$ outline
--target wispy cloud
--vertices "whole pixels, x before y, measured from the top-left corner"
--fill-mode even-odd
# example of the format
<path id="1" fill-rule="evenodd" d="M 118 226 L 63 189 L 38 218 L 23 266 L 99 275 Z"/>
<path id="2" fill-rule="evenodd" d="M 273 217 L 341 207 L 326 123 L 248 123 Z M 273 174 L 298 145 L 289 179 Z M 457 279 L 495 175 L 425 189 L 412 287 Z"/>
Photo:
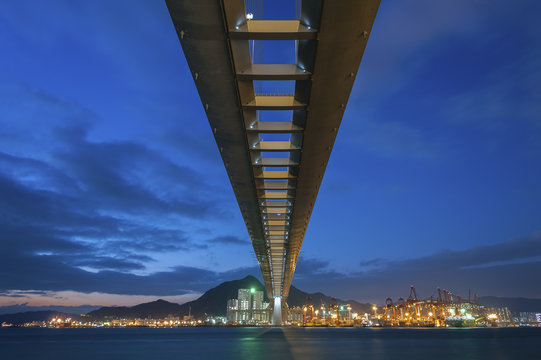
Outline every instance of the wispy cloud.
<path id="1" fill-rule="evenodd" d="M 419 295 L 427 298 L 435 291 L 436 287 L 447 288 L 459 294 L 467 294 L 469 289 L 481 295 L 512 296 L 519 294 L 526 297 L 541 298 L 541 293 L 538 287 L 531 285 L 541 282 L 541 232 L 531 235 L 492 245 L 475 246 L 463 251 L 442 251 L 422 258 L 401 260 L 386 260 L 378 259 L 366 260 L 359 263 L 361 270 L 355 273 L 343 274 L 333 271 L 328 262 L 320 260 L 309 260 L 302 269 L 300 276 L 295 275 L 294 282 L 298 288 L 316 291 L 320 289 L 321 283 L 325 283 L 329 292 L 343 297 L 382 303 L 386 297 L 405 296 L 410 284 L 416 285 Z"/>
<path id="2" fill-rule="evenodd" d="M 135 141 L 107 141 L 91 140 L 94 123 L 99 122 L 99 116 L 73 101 L 64 100 L 44 91 L 36 91 L 25 87 L 3 88 L 6 95 L 0 105 L 3 115 L 0 133 L 0 213 L 4 215 L 0 219 L 2 250 L 23 261 L 32 261 L 33 257 L 47 263 L 54 263 L 76 271 L 89 270 L 94 273 L 106 270 L 112 270 L 126 273 L 141 271 L 149 272 L 147 265 L 156 266 L 155 258 L 163 254 L 204 250 L 213 244 L 193 240 L 193 228 L 199 229 L 231 219 L 230 211 L 219 206 L 223 192 L 222 185 L 207 181 L 208 177 L 191 166 L 173 161 L 167 154 Z M 16 275 L 6 270 L 3 280 L 16 279 Z M 225 236 L 218 242 L 223 244 L 229 237 Z M 29 134 L 24 128 L 34 128 Z"/>
<path id="3" fill-rule="evenodd" d="M 1 57 L 0 113 L 0 251 L 5 258 L 0 264 L 0 290 L 13 297 L 41 295 L 25 291 L 52 291 L 50 296 L 72 290 L 80 295 L 96 292 L 129 296 L 187 296 L 225 280 L 259 272 L 258 267 L 249 267 L 252 252 L 236 256 L 244 247 L 250 251 L 245 229 L 191 76 L 164 3 L 144 2 L 132 7 L 130 1 L 84 2 L 55 0 L 45 3 L 9 2 L 0 14 L 0 39 L 8 56 Z M 472 213 L 495 208 L 497 194 L 514 187 L 528 193 L 515 202 L 504 200 L 501 206 L 514 210 L 485 216 L 495 221 L 483 233 L 499 231 L 498 219 L 509 219 L 510 227 L 532 229 L 537 217 L 535 159 L 532 155 L 514 171 L 499 164 L 506 159 L 540 151 L 538 139 L 541 115 L 538 12 L 541 2 L 534 0 L 516 2 L 485 0 L 471 1 L 393 0 L 383 1 L 363 59 L 334 151 L 338 152 L 329 165 L 340 178 L 332 186 L 345 197 L 339 212 L 335 200 L 320 196 L 318 206 L 333 210 L 325 220 L 336 225 L 343 213 L 354 214 L 380 206 L 379 219 L 361 220 L 377 235 L 389 212 L 418 211 L 422 222 L 396 226 L 405 233 L 428 232 L 423 210 L 449 207 L 444 215 L 429 217 L 436 223 L 452 224 L 441 219 L 451 213 L 457 223 L 470 215 L 463 205 L 452 204 L 473 200 L 490 205 L 475 207 Z M 378 259 L 361 261 L 357 273 L 344 274 L 333 270 L 333 262 L 322 259 L 301 259 L 294 280 L 302 288 L 373 301 L 392 295 L 389 290 L 422 283 L 421 293 L 437 285 L 459 289 L 469 286 L 487 294 L 539 295 L 524 279 L 539 282 L 538 235 L 512 241 L 463 251 L 438 252 L 443 248 L 454 248 L 449 239 L 427 243 L 437 254 L 413 260 L 393 261 Z M 472 155 L 452 158 L 452 151 L 498 140 L 500 155 L 461 167 Z M 388 231 L 389 252 L 400 255 L 401 244 L 412 240 L 400 236 Z M 503 172 L 526 180 L 491 183 Z M 364 245 L 344 243 L 352 253 L 362 253 Z M 394 197 L 402 189 L 420 196 Z M 390 202 L 397 208 L 387 212 L 381 203 Z M 485 186 L 497 189 L 477 198 Z M 491 161 L 498 164 L 492 169 L 480 168 Z M 411 206 L 425 200 L 426 208 Z M 229 264 L 218 264 L 218 259 L 228 259 Z M 365 166 L 368 161 L 378 162 L 377 166 Z M 528 151 L 516 151 L 529 143 Z M 448 191 L 451 196 L 433 196 Z"/>
<path id="4" fill-rule="evenodd" d="M 232 236 L 230 235 L 228 236 L 218 236 L 207 241 L 210 243 L 217 243 L 229 245 L 245 245 L 250 244 L 250 241 L 246 239 L 242 239 L 236 236 Z"/>

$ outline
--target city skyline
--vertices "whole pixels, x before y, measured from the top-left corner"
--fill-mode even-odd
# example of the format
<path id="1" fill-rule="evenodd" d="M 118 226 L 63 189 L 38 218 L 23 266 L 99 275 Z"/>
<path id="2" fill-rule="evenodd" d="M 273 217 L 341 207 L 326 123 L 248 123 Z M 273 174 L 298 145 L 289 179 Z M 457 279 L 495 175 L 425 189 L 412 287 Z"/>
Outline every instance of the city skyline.
<path id="1" fill-rule="evenodd" d="M 188 301 L 218 283 L 251 274 L 260 277 L 246 230 L 203 110 L 164 3 L 145 2 L 136 8 L 123 1 L 82 5 L 59 0 L 46 5 L 8 4 L 0 13 L 3 44 L 10 56 L 2 58 L 0 118 L 0 211 L 1 253 L 0 307 L 19 303 L 81 305 L 134 304 L 159 297 L 177 301 Z M 322 291 L 331 295 L 373 302 L 402 293 L 412 282 L 426 298 L 439 285 L 463 294 L 469 289 L 483 295 L 541 297 L 539 290 L 530 285 L 540 281 L 541 265 L 541 189 L 541 141 L 541 71 L 537 59 L 541 47 L 535 9 L 540 11 L 540 4 L 526 0 L 510 5 L 502 1 L 458 1 L 448 4 L 417 0 L 408 2 L 390 1 L 381 5 L 327 169 L 305 239 L 293 285 L 308 291 Z M 276 1 L 263 12 L 270 18 L 292 17 L 294 9 Z"/>

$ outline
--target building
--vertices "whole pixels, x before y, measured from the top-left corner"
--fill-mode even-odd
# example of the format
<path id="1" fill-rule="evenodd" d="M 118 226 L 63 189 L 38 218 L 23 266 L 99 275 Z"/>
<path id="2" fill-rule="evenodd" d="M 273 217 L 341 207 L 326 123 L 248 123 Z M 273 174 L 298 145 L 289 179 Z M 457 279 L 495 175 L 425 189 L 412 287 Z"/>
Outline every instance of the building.
<path id="1" fill-rule="evenodd" d="M 519 322 L 523 324 L 534 324 L 541 323 L 541 315 L 540 313 L 530 312 L 520 312 L 519 315 Z"/>
<path id="2" fill-rule="evenodd" d="M 229 299 L 227 302 L 227 321 L 230 323 L 241 323 L 245 322 L 250 323 L 266 323 L 270 321 L 269 303 L 264 301 L 264 295 L 263 291 L 257 291 L 253 288 L 251 289 L 239 289 L 237 299 Z"/>
<path id="3" fill-rule="evenodd" d="M 238 302 L 239 308 L 237 309 L 244 311 L 249 311 L 251 308 L 250 304 L 250 300 L 251 296 L 250 289 L 239 289 L 238 292 Z"/>
<path id="4" fill-rule="evenodd" d="M 289 308 L 287 312 L 287 323 L 289 324 L 293 324 L 298 325 L 303 324 L 304 320 L 304 315 L 303 308 L 298 306 L 290 308 Z"/>

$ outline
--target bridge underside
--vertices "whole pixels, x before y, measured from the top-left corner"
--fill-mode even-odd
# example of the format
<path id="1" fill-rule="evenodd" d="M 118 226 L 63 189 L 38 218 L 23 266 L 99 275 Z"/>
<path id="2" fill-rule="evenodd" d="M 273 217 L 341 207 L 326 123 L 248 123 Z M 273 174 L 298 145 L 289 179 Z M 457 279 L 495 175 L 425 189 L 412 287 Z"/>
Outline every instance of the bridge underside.
<path id="1" fill-rule="evenodd" d="M 302 2 L 300 19 L 288 21 L 247 20 L 244 0 L 166 0 L 174 24 L 248 230 L 269 297 L 280 298 L 283 302 L 287 297 L 307 226 L 335 139 L 379 5 L 380 0 L 306 0 Z M 256 64 L 251 57 L 250 42 L 256 40 L 295 40 L 296 64 Z M 256 94 L 253 81 L 270 81 L 295 81 L 294 93 L 288 95 Z M 267 121 L 261 116 L 262 111 L 288 110 L 291 114 L 289 121 Z M 279 137 L 281 141 L 267 141 L 268 135 Z"/>

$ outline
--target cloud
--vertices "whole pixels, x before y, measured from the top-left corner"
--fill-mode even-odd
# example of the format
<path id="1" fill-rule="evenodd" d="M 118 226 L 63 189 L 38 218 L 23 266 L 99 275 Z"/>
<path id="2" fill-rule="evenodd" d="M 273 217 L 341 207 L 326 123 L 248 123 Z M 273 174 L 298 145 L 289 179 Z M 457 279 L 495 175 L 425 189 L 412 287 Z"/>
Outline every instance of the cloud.
<path id="1" fill-rule="evenodd" d="M 12 314 L 21 312 L 38 311 L 44 311 L 48 310 L 61 312 L 71 314 L 84 314 L 97 309 L 101 306 L 84 305 L 76 306 L 57 306 L 53 305 L 45 306 L 31 306 L 26 303 L 21 303 L 19 304 L 15 304 L 4 306 L 0 306 L 0 314 Z M 11 295 L 14 296 L 24 296 L 22 295 Z M 4 295 L 0 294 L 0 298 Z"/>
<path id="2" fill-rule="evenodd" d="M 324 286 L 326 292 L 341 297 L 382 303 L 386 297 L 404 297 L 410 284 L 416 285 L 419 296 L 428 297 L 439 287 L 448 289 L 458 294 L 466 295 L 470 289 L 475 293 L 482 295 L 509 296 L 521 296 L 541 299 L 541 290 L 532 284 L 541 283 L 541 232 L 529 236 L 523 237 L 492 245 L 477 246 L 461 251 L 442 251 L 429 256 L 415 259 L 385 261 L 380 259 L 361 262 L 364 270 L 348 274 L 340 274 L 329 269 L 326 262 L 319 260 L 309 260 L 302 266 L 302 259 L 297 267 L 303 270 L 294 276 L 293 283 L 302 290 L 319 291 Z"/>
<path id="3" fill-rule="evenodd" d="M 362 267 L 375 267 L 383 265 L 385 262 L 385 260 L 381 258 L 374 258 L 376 259 L 365 260 L 367 261 L 362 261 L 358 264 Z"/>
<path id="4" fill-rule="evenodd" d="M 65 290 L 113 292 L 136 294 L 142 293 L 151 294 L 162 286 L 169 289 L 167 293 L 180 294 L 191 291 L 195 288 L 201 289 L 201 284 L 216 277 L 212 271 L 178 267 L 172 274 L 161 273 L 143 277 L 129 274 L 130 271 L 145 269 L 145 264 L 154 260 L 144 252 L 163 252 L 181 249 L 187 251 L 195 247 L 200 248 L 206 245 L 191 244 L 180 229 L 164 229 L 110 216 L 99 216 L 89 205 L 47 190 L 35 190 L 21 185 L 10 179 L 0 176 L 0 195 L 3 200 L 0 204 L 0 218 L 2 257 L 0 268 L 0 290 L 14 289 Z M 82 269 L 94 269 L 89 272 Z"/>
<path id="5" fill-rule="evenodd" d="M 298 261 L 295 270 L 295 279 L 299 279 L 305 277 L 317 276 L 319 274 L 323 273 L 327 275 L 331 273 L 328 268 L 330 263 L 327 261 L 316 259 L 305 259 L 301 257 Z"/>
<path id="6" fill-rule="evenodd" d="M 242 268 L 225 272 L 186 266 L 145 274 L 161 257 L 189 253 L 212 246 L 249 244 L 227 228 L 222 233 L 234 235 L 199 234 L 210 241 L 194 241 L 192 228 L 216 228 L 230 217 L 228 206 L 236 207 L 223 166 L 219 165 L 221 186 L 203 167 L 220 159 L 164 3 L 125 7 L 126 3 L 75 2 L 56 0 L 42 7 L 13 1 L 0 16 L 6 31 L 0 35 L 10 56 L 3 59 L 6 78 L 33 85 L 16 85 L 4 80 L 0 85 L 0 260 L 0 289 L 43 289 L 137 293 L 177 294 L 205 288 L 224 278 L 243 277 L 242 271 L 260 271 L 256 268 Z M 471 1 L 395 0 L 382 3 L 346 114 L 363 114 L 349 122 L 361 124 L 355 131 L 344 130 L 352 147 L 343 161 L 351 162 L 359 150 L 384 158 L 432 160 L 442 155 L 445 140 L 439 135 L 448 129 L 429 127 L 440 122 L 431 115 L 455 119 L 455 127 L 477 119 L 479 124 L 493 124 L 492 120 L 523 118 L 539 124 L 539 62 L 520 59 L 539 59 L 538 53 L 519 54 L 519 61 L 497 69 L 483 87 L 434 91 L 427 83 L 449 83 L 428 70 L 447 75 L 449 63 L 440 60 L 450 52 L 458 53 L 473 33 L 479 43 L 505 34 L 514 41 L 497 41 L 498 45 L 515 45 L 525 33 L 538 40 L 537 12 L 539 1 L 526 0 L 510 7 L 503 1 Z M 519 270 L 536 271 L 536 247 L 523 239 L 504 248 L 477 248 L 467 252 L 444 252 L 423 259 L 399 261 L 373 260 L 359 264 L 364 271 L 345 275 L 332 271 L 332 263 L 319 259 L 303 259 L 298 264 L 295 279 L 319 291 L 323 285 L 338 291 L 351 291 L 359 297 L 378 296 L 413 282 L 426 282 L 463 286 L 459 279 L 475 282 L 487 291 L 508 291 L 525 288 L 523 280 L 510 283 L 504 272 L 496 279 L 508 281 L 499 288 L 490 281 L 484 281 L 489 271 L 508 271 L 516 277 Z M 525 29 L 510 28 L 510 17 L 525 20 L 516 23 Z M 530 257 L 514 248 L 524 246 L 533 253 Z M 35 53 L 41 54 L 38 62 L 29 62 Z M 508 80 L 503 81 L 508 70 L 516 71 Z M 453 69 L 468 69 L 467 61 Z M 376 109 L 367 115 L 358 109 Z M 64 61 L 58 61 L 59 54 L 68 55 Z M 345 183 L 356 191 L 358 184 Z M 57 16 L 43 16 L 55 10 Z M 517 51 L 504 51 L 511 57 Z M 424 109 L 413 113 L 412 107 Z M 466 114 L 479 114 L 476 119 Z"/>
<path id="7" fill-rule="evenodd" d="M 385 159 L 411 159 L 425 161 L 448 159 L 449 155 L 461 151 L 462 146 L 471 144 L 463 138 L 474 134 L 476 143 L 490 150 L 494 148 L 494 142 L 501 146 L 515 146 L 517 142 L 531 144 L 525 153 L 537 147 L 536 136 L 529 136 L 533 130 L 538 132 L 541 118 L 540 94 L 541 68 L 539 64 L 541 31 L 533 14 L 541 10 L 540 2 L 533 0 L 520 1 L 510 6 L 504 1 L 477 0 L 459 0 L 451 2 L 424 0 L 396 1 L 382 1 L 345 114 L 338 144 L 348 143 L 348 153 L 360 150 Z M 495 141 L 491 137 L 494 129 L 500 132 Z M 511 135 L 515 135 L 512 141 L 502 145 Z M 502 41 L 512 34 L 514 41 Z M 478 135 L 479 128 L 490 132 Z"/>
<path id="8" fill-rule="evenodd" d="M 70 256 L 39 254 L 20 253 L 11 252 L 10 257 L 4 258 L 0 264 L 0 292 L 7 292 L 13 289 L 38 291 L 73 291 L 86 293 L 97 292 L 112 294 L 168 296 L 188 294 L 197 291 L 204 291 L 224 281 L 242 277 L 249 273 L 257 274 L 258 268 L 240 268 L 224 272 L 220 272 L 185 266 L 179 266 L 169 271 L 159 272 L 146 275 L 138 275 L 121 271 L 135 266 L 133 262 L 102 258 L 94 258 L 86 262 L 79 260 L 70 260 Z M 112 268 L 115 270 L 101 270 L 93 273 L 80 268 L 81 263 L 85 265 L 93 265 L 99 268 Z"/>
<path id="9" fill-rule="evenodd" d="M 167 132 L 164 136 L 164 139 L 170 146 L 178 151 L 182 154 L 189 154 L 210 163 L 218 168 L 222 166 L 219 155 L 219 151 L 212 137 L 212 131 L 202 132 L 187 131 L 183 130 Z"/>
<path id="10" fill-rule="evenodd" d="M 217 236 L 207 241 L 212 244 L 213 244 L 217 243 L 229 245 L 245 245 L 250 244 L 250 241 L 246 240 L 247 239 L 242 239 L 236 236 L 229 235 L 227 236 Z"/>
<path id="11" fill-rule="evenodd" d="M 417 160 L 430 161 L 437 159 L 442 154 L 442 144 L 431 138 L 419 127 L 403 122 L 399 119 L 392 121 L 373 120 L 369 118 L 364 118 L 360 124 L 356 124 L 355 131 L 344 135 L 346 143 L 351 149 L 362 149 L 369 154 L 384 158 L 409 158 Z"/>
<path id="12" fill-rule="evenodd" d="M 3 84 L 0 89 L 8 95 L 0 104 L 3 114 L 0 138 L 0 243 L 4 264 L 1 268 L 0 289 L 26 289 L 99 291 L 100 277 L 106 283 L 117 282 L 124 278 L 134 286 L 139 278 L 134 273 L 150 273 L 148 265 L 157 266 L 156 257 L 182 252 L 187 253 L 208 248 L 208 244 L 193 240 L 189 223 L 194 223 L 195 228 L 207 227 L 206 221 L 215 224 L 230 218 L 230 212 L 220 207 L 222 188 L 208 181 L 206 176 L 192 167 L 193 163 L 177 163 L 164 152 L 135 141 L 106 141 L 92 140 L 92 123 L 100 122 L 98 116 L 75 102 L 61 99 L 47 92 L 18 87 L 12 89 L 15 94 L 11 94 Z M 197 279 L 171 292 L 192 291 Z M 224 237 L 217 240 L 234 242 L 234 237 Z M 25 128 L 34 127 L 27 139 Z M 133 288 L 133 293 L 149 291 Z M 78 283 L 88 281 L 89 288 Z M 35 280 L 37 273 L 43 281 Z M 51 285 L 50 289 L 45 285 L 49 280 Z M 106 291 L 115 291 L 111 286 Z"/>
<path id="13" fill-rule="evenodd" d="M 440 116 L 450 123 L 468 128 L 473 127 L 487 131 L 508 131 L 517 126 L 516 122 L 520 121 L 527 125 L 537 126 L 537 130 L 540 130 L 541 106 L 541 94 L 538 90 L 538 85 L 541 81 L 541 66 L 537 60 L 541 55 L 541 51 L 538 46 L 532 46 L 528 52 L 509 64 L 501 64 L 494 69 L 487 80 L 462 92 L 449 96 L 441 101 Z M 514 49 L 507 49 L 510 53 Z"/>
<path id="14" fill-rule="evenodd" d="M 49 189 L 35 189 L 29 184 L 22 184 L 5 173 L 0 175 L 0 237 L 2 252 L 0 259 L 0 291 L 5 292 L 12 290 L 97 292 L 115 294 L 159 296 L 174 296 L 205 290 L 224 280 L 230 280 L 242 274 L 242 268 L 228 272 L 220 272 L 180 265 L 169 271 L 162 271 L 144 275 L 137 275 L 132 272 L 143 270 L 155 259 L 146 253 L 170 252 L 179 250 L 190 251 L 194 248 L 205 248 L 207 244 L 197 244 L 190 240 L 180 228 L 171 226 L 167 219 L 173 210 L 170 205 L 158 199 L 153 203 L 145 203 L 152 193 L 143 191 L 142 199 L 127 199 L 127 209 L 119 206 L 113 215 L 105 213 L 100 216 L 100 208 L 108 209 L 107 198 L 121 195 L 112 193 L 101 200 L 92 199 L 102 190 L 95 190 L 101 176 L 94 177 L 74 176 L 80 180 L 80 186 L 73 186 L 74 192 L 68 195 Z M 163 220 L 149 224 L 132 215 L 134 208 L 138 208 L 154 215 L 150 218 Z M 38 170 L 51 168 L 41 162 L 22 159 L 21 165 Z M 238 243 L 242 241 L 232 236 L 217 237 L 222 242 Z M 114 164 L 116 159 L 121 158 L 112 151 L 108 154 Z M 13 156 L 0 157 L 15 164 L 18 160 Z M 135 187 L 128 196 L 136 197 L 139 187 Z M 77 181 L 61 176 L 62 181 Z M 52 175 L 52 184 L 57 186 Z"/>
<path id="15" fill-rule="evenodd" d="M 103 269 L 116 270 L 140 270 L 146 268 L 142 263 L 128 260 L 105 256 L 95 256 L 91 258 L 78 258 L 74 259 L 71 263 L 76 266 L 81 267 L 86 267 L 103 270 Z"/>
<path id="16" fill-rule="evenodd" d="M 0 292 L 0 297 L 14 297 L 16 298 L 21 297 L 25 297 L 31 295 L 45 295 L 49 293 L 47 291 L 35 290 L 26 290 L 24 291 L 10 291 Z"/>
<path id="17" fill-rule="evenodd" d="M 101 201 L 106 201 L 107 210 L 112 211 L 119 209 L 123 211 L 136 212 L 142 210 L 163 213 L 175 213 L 190 217 L 204 217 L 215 211 L 210 202 L 202 200 L 203 195 L 208 194 L 213 190 L 211 186 L 205 182 L 203 176 L 190 168 L 173 163 L 161 155 L 137 143 L 96 143 L 90 142 L 83 138 L 79 128 L 65 128 L 61 130 L 63 141 L 69 145 L 69 151 L 57 152 L 54 160 L 60 168 L 64 169 L 83 183 L 84 190 L 92 196 L 88 198 L 90 204 L 101 205 Z"/>

